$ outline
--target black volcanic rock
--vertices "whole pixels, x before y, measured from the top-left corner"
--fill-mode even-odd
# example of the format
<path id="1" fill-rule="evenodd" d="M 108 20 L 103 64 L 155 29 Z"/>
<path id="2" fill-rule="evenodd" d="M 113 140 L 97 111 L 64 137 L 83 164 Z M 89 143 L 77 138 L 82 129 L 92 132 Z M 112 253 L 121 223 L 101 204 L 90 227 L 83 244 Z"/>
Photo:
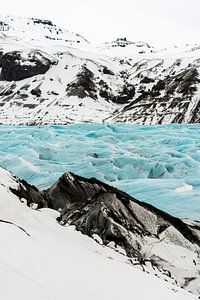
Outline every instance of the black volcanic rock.
<path id="1" fill-rule="evenodd" d="M 17 51 L 9 52 L 3 55 L 1 59 L 1 67 L 2 65 L 1 78 L 2 80 L 11 81 L 17 81 L 34 76 L 39 74 L 43 74 L 47 72 L 52 64 L 55 64 L 55 61 L 51 60 L 43 53 L 39 51 L 35 50 L 30 52 L 25 56 L 25 54 L 19 51 Z"/>
<path id="2" fill-rule="evenodd" d="M 77 75 L 77 77 L 75 81 L 69 84 L 68 85 L 66 89 L 67 95 L 68 96 L 76 96 L 80 98 L 90 97 L 94 99 L 97 99 L 96 91 L 96 87 L 94 81 L 94 76 L 93 72 L 88 69 L 84 64 L 81 68 L 80 72 Z"/>
<path id="3" fill-rule="evenodd" d="M 146 77 L 142 78 L 143 79 L 139 82 L 141 83 L 144 84 L 142 83 L 146 84 L 154 82 L 154 79 L 144 76 Z"/>
<path id="4" fill-rule="evenodd" d="M 200 250 L 200 227 L 199 222 L 192 221 L 186 222 L 172 216 L 146 203 L 141 202 L 125 193 L 94 178 L 88 179 L 70 173 L 66 173 L 49 189 L 46 192 L 48 199 L 49 207 L 61 210 L 61 214 L 58 220 L 62 225 L 68 224 L 75 225 L 76 229 L 91 237 L 99 236 L 104 245 L 114 244 L 116 249 L 119 248 L 125 250 L 127 256 L 132 260 L 138 262 L 135 264 L 145 265 L 149 261 L 156 268 L 166 271 L 169 276 L 174 278 L 181 286 L 198 294 L 200 292 L 198 288 L 198 283 L 200 279 L 200 260 L 199 256 Z M 191 278 L 192 283 L 188 285 L 185 278 Z M 186 254 L 180 258 L 179 251 Z M 190 266 L 185 267 L 185 259 Z M 182 260 L 182 268 L 179 264 L 180 259 Z M 169 250 L 170 256 L 165 257 Z M 186 257 L 190 252 L 191 258 Z"/>
<path id="5" fill-rule="evenodd" d="M 41 91 L 39 87 L 36 88 L 31 90 L 31 94 L 36 96 L 39 97 L 40 97 L 42 92 Z"/>
<path id="6" fill-rule="evenodd" d="M 2 58 L 4 54 L 3 51 L 0 50 L 0 67 L 2 67 Z"/>
<path id="7" fill-rule="evenodd" d="M 103 68 L 103 74 L 110 75 L 114 75 L 114 72 L 109 69 L 105 66 Z"/>
<path id="8" fill-rule="evenodd" d="M 16 177 L 14 177 L 18 185 L 18 187 L 17 189 L 13 188 L 10 187 L 10 191 L 14 194 L 19 197 L 20 201 L 24 200 L 24 198 L 27 202 L 27 206 L 31 206 L 35 204 L 38 209 L 41 208 L 48 207 L 48 203 L 45 193 L 41 192 L 34 186 L 29 184 L 24 180 L 20 180 Z"/>
<path id="9" fill-rule="evenodd" d="M 157 236 L 162 232 L 161 228 L 167 229 L 169 226 L 173 226 L 187 239 L 192 243 L 196 243 L 200 248 L 200 242 L 198 237 L 192 229 L 182 221 L 158 209 L 147 203 L 141 202 L 125 193 L 94 178 L 88 179 L 79 176 L 72 173 L 65 173 L 47 192 L 52 209 L 62 209 L 61 218 L 62 222 L 78 223 L 79 228 L 84 232 L 87 228 L 91 228 L 91 232 L 87 232 L 87 234 L 99 233 L 104 240 L 103 232 L 97 226 L 99 218 L 102 212 L 101 208 L 106 208 L 108 215 L 106 216 L 111 216 L 115 222 L 115 228 L 118 222 L 120 227 L 122 225 L 127 229 L 140 234 Z M 96 227 L 94 223 L 90 224 L 91 218 L 87 219 L 88 214 L 93 214 L 92 209 L 98 210 L 98 214 L 95 213 Z M 80 213 L 79 218 L 73 217 L 74 210 L 76 217 L 78 210 Z M 110 231 L 110 236 L 114 236 Z M 152 228 L 149 228 L 150 223 Z"/>
<path id="10" fill-rule="evenodd" d="M 36 18 L 32 18 L 33 23 L 36 24 L 41 24 L 51 26 L 56 26 L 51 22 L 53 21 L 41 19 Z"/>
<path id="11" fill-rule="evenodd" d="M 171 123 L 199 123 L 199 99 L 197 96 L 197 102 L 194 107 L 191 114 L 186 113 L 190 107 L 193 97 L 197 94 L 198 86 L 200 82 L 198 70 L 193 66 L 188 66 L 179 72 L 173 72 L 165 77 L 164 79 L 160 79 L 150 88 L 144 84 L 140 84 L 136 94 L 139 93 L 141 94 L 123 107 L 121 111 L 116 113 L 116 116 L 112 120 L 116 122 L 125 121 L 123 116 L 126 115 L 126 119 L 130 122 L 142 124 L 150 124 L 154 123 L 154 118 L 156 118 L 156 124 Z"/>
<path id="12" fill-rule="evenodd" d="M 127 83 L 122 87 L 122 89 L 118 94 L 114 95 L 111 88 L 105 83 L 101 80 L 99 83 L 99 84 L 101 87 L 99 94 L 101 97 L 108 101 L 110 100 L 111 101 L 114 103 L 121 104 L 125 104 L 129 102 L 129 100 L 132 100 L 135 95 L 135 86 Z"/>

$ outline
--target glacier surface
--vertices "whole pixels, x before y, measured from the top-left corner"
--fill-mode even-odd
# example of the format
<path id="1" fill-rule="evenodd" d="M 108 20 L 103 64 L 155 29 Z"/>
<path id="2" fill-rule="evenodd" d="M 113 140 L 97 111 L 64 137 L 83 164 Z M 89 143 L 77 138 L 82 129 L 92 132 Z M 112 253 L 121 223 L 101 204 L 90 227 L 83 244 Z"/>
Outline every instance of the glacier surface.
<path id="1" fill-rule="evenodd" d="M 65 126 L 20 126 L 0 125 L 0 165 L 22 178 L 42 189 L 49 187 L 62 174 L 69 171 L 88 178 L 95 177 L 125 191 L 138 199 L 152 204 L 179 217 L 200 220 L 200 125 L 169 125 L 141 126 L 126 124 L 78 124 Z"/>

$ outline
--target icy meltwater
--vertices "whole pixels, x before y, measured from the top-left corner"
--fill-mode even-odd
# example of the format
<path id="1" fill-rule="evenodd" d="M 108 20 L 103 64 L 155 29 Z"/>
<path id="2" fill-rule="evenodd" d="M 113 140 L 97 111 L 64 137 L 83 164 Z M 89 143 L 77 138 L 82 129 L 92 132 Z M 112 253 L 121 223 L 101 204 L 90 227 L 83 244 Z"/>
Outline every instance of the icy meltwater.
<path id="1" fill-rule="evenodd" d="M 200 220 L 200 125 L 167 125 L 157 126 L 113 125 L 84 124 L 80 125 L 56 126 L 29 127 L 25 126 L 14 126 L 0 125 L 0 165 L 11 171 L 15 174 L 42 189 L 49 187 L 62 173 L 70 171 L 85 177 L 95 177 L 125 191 L 138 199 L 152 204 L 179 217 L 185 217 Z"/>

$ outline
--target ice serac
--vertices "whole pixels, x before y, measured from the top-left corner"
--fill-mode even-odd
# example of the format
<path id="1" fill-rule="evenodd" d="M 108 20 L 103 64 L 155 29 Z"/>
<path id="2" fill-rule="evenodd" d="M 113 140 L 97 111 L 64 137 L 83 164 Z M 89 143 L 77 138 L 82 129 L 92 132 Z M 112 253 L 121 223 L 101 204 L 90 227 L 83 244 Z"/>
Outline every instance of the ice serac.
<path id="1" fill-rule="evenodd" d="M 90 179 L 86 179 L 70 173 L 65 173 L 47 192 L 49 199 L 50 206 L 55 209 L 62 209 L 61 216 L 57 219 L 62 224 L 66 224 L 75 225 L 78 230 L 91 237 L 98 236 L 100 237 L 104 245 L 108 245 L 113 244 L 116 249 L 120 248 L 124 249 L 129 258 L 133 260 L 133 264 L 140 264 L 145 266 L 148 261 L 154 266 L 167 271 L 168 276 L 174 278 L 183 287 L 196 293 L 200 293 L 199 286 L 200 254 L 200 223 L 193 221 L 189 222 L 178 219 L 146 203 L 141 202 L 125 193 L 94 178 Z"/>

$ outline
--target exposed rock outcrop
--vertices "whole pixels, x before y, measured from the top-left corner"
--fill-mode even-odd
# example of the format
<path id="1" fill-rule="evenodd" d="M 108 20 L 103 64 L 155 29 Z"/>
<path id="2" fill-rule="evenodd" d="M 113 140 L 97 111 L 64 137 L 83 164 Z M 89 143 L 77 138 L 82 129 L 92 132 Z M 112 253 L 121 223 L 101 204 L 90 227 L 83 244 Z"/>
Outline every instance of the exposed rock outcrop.
<path id="1" fill-rule="evenodd" d="M 104 245 L 114 244 L 116 249 L 120 247 L 125 250 L 126 254 L 132 259 L 136 260 L 140 264 L 144 264 L 148 261 L 158 268 L 167 270 L 168 274 L 176 279 L 180 285 L 184 287 L 186 283 L 185 278 L 193 278 L 190 285 L 188 282 L 187 289 L 200 293 L 198 286 L 200 265 L 200 227 L 198 222 L 187 223 L 164 212 L 146 203 L 141 202 L 125 193 L 94 178 L 88 179 L 70 173 L 66 173 L 47 191 L 50 207 L 61 210 L 61 215 L 57 220 L 62 224 L 68 224 L 75 225 L 77 230 L 92 237 L 98 235 L 101 239 Z M 170 250 L 170 255 L 166 254 Z M 182 265 L 180 267 L 180 260 Z"/>
<path id="2" fill-rule="evenodd" d="M 113 247 L 115 250 L 125 254 L 133 265 L 140 265 L 144 271 L 151 267 L 156 273 L 160 272 L 175 282 L 182 287 L 197 294 L 200 294 L 199 284 L 200 276 L 200 223 L 188 220 L 183 221 L 168 214 L 146 203 L 141 202 L 125 193 L 94 178 L 88 179 L 70 173 L 66 173 L 51 187 L 48 190 L 41 192 L 24 181 L 14 178 L 16 186 L 9 189 L 22 200 L 26 199 L 28 205 L 37 208 L 49 207 L 61 211 L 60 215 L 57 219 L 61 225 L 75 225 L 76 229 L 93 238 L 97 241 L 107 246 Z"/>
<path id="3" fill-rule="evenodd" d="M 138 233 L 157 236 L 170 226 L 174 226 L 186 239 L 192 243 L 196 243 L 200 248 L 200 242 L 196 232 L 182 221 L 158 209 L 147 203 L 141 202 L 125 193 L 94 178 L 88 179 L 79 176 L 72 173 L 65 173 L 47 192 L 52 208 L 57 209 L 62 209 L 61 218 L 63 222 L 67 222 L 73 219 L 71 215 L 76 205 L 76 214 L 79 209 L 82 221 L 86 216 L 84 216 L 84 212 L 91 212 L 90 209 L 83 210 L 87 206 L 93 208 L 93 205 L 100 203 L 100 209 L 105 205 L 109 208 L 110 212 L 119 214 L 117 219 L 120 224 L 124 222 L 126 229 L 134 228 Z M 94 232 L 100 229 L 93 227 Z M 91 229 L 91 224 L 86 227 Z M 98 233 L 103 236 L 103 231 Z M 149 229 L 150 222 L 152 227 L 150 231 L 150 227 Z M 96 215 L 96 220 L 98 223 L 98 218 Z M 91 230 L 90 235 L 94 234 Z M 133 211 L 137 211 L 138 215 Z M 127 215 L 128 220 L 125 221 Z M 113 239 L 115 236 L 113 233 Z M 146 215 L 144 219 L 142 218 Z M 110 236 L 112 236 L 110 231 Z"/>
<path id="4" fill-rule="evenodd" d="M 194 56 L 189 55 L 179 59 L 173 58 L 169 59 L 156 57 L 149 58 L 106 58 L 100 54 L 96 54 L 69 48 L 66 52 L 56 52 L 52 56 L 38 50 L 24 50 L 5 53 L 5 48 L 0 56 L 0 66 L 2 65 L 0 85 L 0 121 L 4 124 L 64 124 L 84 122 L 101 122 L 105 123 L 118 122 L 127 122 L 139 124 L 199 123 L 200 119 L 200 101 L 199 97 L 200 81 L 199 74 L 200 63 L 197 52 Z M 24 85 L 29 86 L 24 94 Z M 18 81 L 26 78 L 24 83 Z M 44 76 L 36 76 L 42 74 Z"/>
<path id="5" fill-rule="evenodd" d="M 88 69 L 84 64 L 81 68 L 80 72 L 78 73 L 75 81 L 69 84 L 68 85 L 66 91 L 68 96 L 76 96 L 80 98 L 90 97 L 94 99 L 96 99 L 97 98 L 96 93 L 96 89 L 94 81 L 94 76 L 93 72 Z"/>
<path id="6" fill-rule="evenodd" d="M 27 53 L 23 53 L 19 51 L 15 51 L 6 53 L 2 56 L 1 61 L 2 70 L 1 73 L 1 78 L 2 80 L 11 81 L 17 81 L 34 76 L 39 74 L 43 74 L 47 72 L 52 64 L 55 64 L 55 60 L 52 60 L 46 55 L 40 51 L 35 50 Z"/>
<path id="7" fill-rule="evenodd" d="M 173 71 L 172 65 L 171 70 L 168 75 L 163 76 L 163 74 L 158 75 L 156 80 L 150 80 L 146 77 L 142 77 L 142 78 L 136 89 L 137 93 L 137 97 L 135 97 L 126 105 L 112 117 L 112 120 L 117 122 L 121 121 L 126 122 L 126 121 L 140 124 L 187 123 L 198 123 L 200 118 L 199 111 L 199 98 L 197 97 L 197 93 L 200 82 L 199 73 L 195 65 L 189 65 L 178 72 Z M 142 76 L 139 72 L 138 77 Z M 153 74 L 152 70 L 148 70 Z M 162 73 L 167 71 L 163 70 Z"/>
<path id="8" fill-rule="evenodd" d="M 19 197 L 20 201 L 23 200 L 23 201 L 26 200 L 28 206 L 32 206 L 35 205 L 35 207 L 39 209 L 40 208 L 48 207 L 48 201 L 46 196 L 45 193 L 41 192 L 34 186 L 29 184 L 24 180 L 20 180 L 16 177 L 14 177 L 17 184 L 18 185 L 14 188 L 15 187 L 10 187 L 10 191 L 14 194 Z"/>
<path id="9" fill-rule="evenodd" d="M 52 21 L 35 18 L 26 19 L 15 17 L 4 16 L 2 23 L 4 32 L 1 33 L 0 62 L 0 124 L 24 124 L 29 125 L 60 124 L 97 122 L 101 123 L 124 122 L 139 124 L 163 124 L 180 123 L 184 124 L 200 122 L 200 45 L 187 45 L 183 47 L 175 47 L 171 49 L 157 49 L 145 42 L 130 41 L 125 36 L 97 47 L 91 45 L 81 36 L 56 26 Z M 30 85 L 25 94 L 22 89 L 23 85 Z"/>

